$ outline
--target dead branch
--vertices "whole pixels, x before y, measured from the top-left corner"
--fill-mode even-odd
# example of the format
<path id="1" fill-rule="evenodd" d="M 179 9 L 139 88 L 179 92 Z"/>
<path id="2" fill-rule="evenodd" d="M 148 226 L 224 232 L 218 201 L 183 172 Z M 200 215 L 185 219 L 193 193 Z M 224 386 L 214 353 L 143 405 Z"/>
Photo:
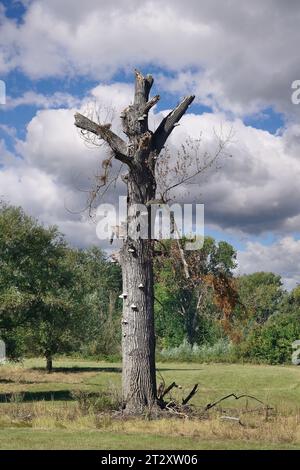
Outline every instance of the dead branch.
<path id="1" fill-rule="evenodd" d="M 135 70 L 135 74 L 136 78 L 135 83 L 135 90 L 134 103 L 138 105 L 143 103 L 147 102 L 151 88 L 153 84 L 153 77 L 149 74 L 144 77 L 140 71 L 136 69 Z"/>
<path id="2" fill-rule="evenodd" d="M 186 413 L 181 412 L 183 411 L 178 411 L 177 409 L 172 406 L 166 405 L 166 407 L 165 407 L 169 412 L 185 418 L 188 419 L 189 417 L 190 416 Z"/>
<path id="3" fill-rule="evenodd" d="M 195 384 L 193 388 L 186 398 L 182 400 L 182 405 L 186 405 L 196 393 L 198 389 L 198 384 Z"/>
<path id="4" fill-rule="evenodd" d="M 254 396 L 244 394 L 237 396 L 236 394 L 232 393 L 230 394 L 225 396 L 215 402 L 207 404 L 204 409 L 204 411 L 206 411 L 214 407 L 223 401 L 227 399 L 232 397 L 238 400 L 242 398 L 249 398 L 254 400 L 263 405 L 268 407 L 269 410 L 273 408 L 268 406 L 270 405 L 266 405 L 265 403 Z"/>
<path id="5" fill-rule="evenodd" d="M 186 144 L 183 144 L 181 152 L 178 152 L 178 158 L 182 152 L 184 158 L 185 157 L 189 156 L 189 151 L 193 150 L 195 154 L 193 159 L 196 164 L 196 169 L 191 174 L 187 170 L 188 168 L 184 167 L 182 163 L 180 170 L 180 172 L 176 171 L 174 172 L 183 174 L 178 180 L 166 188 L 164 190 L 161 195 L 161 198 L 166 201 L 168 199 L 167 195 L 173 190 L 179 186 L 186 184 L 192 184 L 195 178 L 206 171 L 214 165 L 222 155 L 226 153 L 225 150 L 229 143 L 231 142 L 233 134 L 233 129 L 231 128 L 228 133 L 223 139 L 222 135 L 218 140 L 218 146 L 215 153 L 212 155 L 206 152 L 203 156 L 204 163 L 200 165 L 200 159 L 198 153 L 198 146 L 195 146 L 193 142 L 192 142 L 187 139 Z M 199 143 L 201 139 L 194 141 Z"/>
<path id="6" fill-rule="evenodd" d="M 144 113 L 148 113 L 151 108 L 160 100 L 160 95 L 155 95 L 152 99 L 147 102 L 144 108 Z"/>
<path id="7" fill-rule="evenodd" d="M 162 398 L 168 394 L 173 388 L 178 388 L 178 385 L 174 382 L 172 382 L 163 392 L 161 398 Z"/>
<path id="8" fill-rule="evenodd" d="M 190 95 L 192 96 L 185 97 L 179 105 L 164 118 L 156 130 L 153 136 L 153 143 L 152 141 L 153 149 L 158 156 L 168 138 L 175 126 L 179 121 L 185 113 L 190 104 L 194 101 L 195 95 Z"/>
<path id="9" fill-rule="evenodd" d="M 236 417 L 226 416 L 221 416 L 220 419 L 224 420 L 233 421 L 237 422 L 239 425 L 244 426 L 246 426 L 241 422 L 240 418 Z"/>
<path id="10" fill-rule="evenodd" d="M 127 155 L 127 145 L 120 137 L 110 130 L 110 125 L 101 125 L 96 123 L 79 113 L 74 114 L 75 120 L 75 126 L 79 128 L 83 131 L 90 132 L 98 136 L 102 139 L 108 144 L 115 154 L 116 158 L 124 163 L 131 164 L 131 159 Z"/>

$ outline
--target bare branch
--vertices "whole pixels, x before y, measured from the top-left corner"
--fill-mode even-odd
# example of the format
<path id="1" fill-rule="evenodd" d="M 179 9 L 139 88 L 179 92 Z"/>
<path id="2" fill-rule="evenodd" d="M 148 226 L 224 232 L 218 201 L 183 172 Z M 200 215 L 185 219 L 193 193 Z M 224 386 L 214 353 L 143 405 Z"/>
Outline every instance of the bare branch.
<path id="1" fill-rule="evenodd" d="M 186 398 L 185 397 L 182 401 L 182 405 L 186 405 L 196 393 L 198 389 L 198 384 L 195 384 L 193 388 Z"/>
<path id="2" fill-rule="evenodd" d="M 102 139 L 108 144 L 115 154 L 116 158 L 126 164 L 130 165 L 131 159 L 127 155 L 127 145 L 120 137 L 110 130 L 110 124 L 101 125 L 96 123 L 79 113 L 76 113 L 74 117 L 75 117 L 75 126 L 81 129 L 92 133 L 98 136 Z"/>
<path id="3" fill-rule="evenodd" d="M 185 143 L 181 145 L 181 149 L 177 153 L 177 160 L 173 166 L 172 172 L 170 170 L 170 161 L 171 154 L 168 155 L 168 151 L 164 152 L 166 153 L 157 166 L 157 179 L 162 186 L 161 191 L 161 197 L 164 201 L 168 201 L 168 194 L 177 187 L 186 184 L 198 184 L 196 177 L 202 174 L 215 164 L 222 155 L 227 155 L 226 148 L 232 140 L 233 133 L 233 129 L 231 128 L 226 136 L 220 135 L 222 136 L 215 135 L 218 140 L 218 144 L 215 153 L 211 155 L 211 154 L 205 151 L 202 156 L 199 154 L 201 138 L 194 141 L 187 139 Z M 174 183 L 168 182 L 167 172 L 169 176 L 173 172 L 178 179 Z M 191 172 L 190 169 L 193 162 L 196 168 Z M 158 174 L 162 171 L 162 175 Z"/>
<path id="4" fill-rule="evenodd" d="M 174 382 L 172 382 L 163 392 L 161 396 L 161 398 L 162 398 L 168 394 L 173 388 L 178 388 L 178 385 Z"/>
<path id="5" fill-rule="evenodd" d="M 163 147 L 167 139 L 176 125 L 185 113 L 189 106 L 193 101 L 196 95 L 190 95 L 192 96 L 185 97 L 179 105 L 171 112 L 164 118 L 157 129 L 154 134 L 153 139 L 154 150 L 159 154 Z"/>
<path id="6" fill-rule="evenodd" d="M 160 95 L 155 95 L 154 97 L 147 102 L 144 109 L 144 113 L 150 112 L 149 111 L 160 99 Z"/>
<path id="7" fill-rule="evenodd" d="M 207 404 L 204 409 L 206 411 L 214 407 L 223 401 L 226 400 L 231 397 L 237 400 L 244 398 L 249 398 L 254 400 L 261 404 L 266 406 L 269 409 L 273 409 L 266 404 L 265 403 L 254 396 L 246 394 L 243 394 L 238 396 L 234 393 L 231 393 L 223 397 L 215 402 Z"/>

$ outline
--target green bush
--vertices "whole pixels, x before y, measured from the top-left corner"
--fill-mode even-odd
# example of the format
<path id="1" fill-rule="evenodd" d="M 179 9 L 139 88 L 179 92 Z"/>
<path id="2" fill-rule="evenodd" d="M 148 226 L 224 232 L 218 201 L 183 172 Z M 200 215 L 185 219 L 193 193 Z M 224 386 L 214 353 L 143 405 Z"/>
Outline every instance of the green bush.
<path id="1" fill-rule="evenodd" d="M 289 314 L 280 314 L 272 316 L 264 325 L 256 327 L 251 333 L 245 341 L 238 346 L 238 353 L 241 358 L 255 362 L 264 362 L 272 364 L 291 363 L 292 346 L 291 346 L 294 341 L 300 339 L 300 311 L 299 313 Z"/>

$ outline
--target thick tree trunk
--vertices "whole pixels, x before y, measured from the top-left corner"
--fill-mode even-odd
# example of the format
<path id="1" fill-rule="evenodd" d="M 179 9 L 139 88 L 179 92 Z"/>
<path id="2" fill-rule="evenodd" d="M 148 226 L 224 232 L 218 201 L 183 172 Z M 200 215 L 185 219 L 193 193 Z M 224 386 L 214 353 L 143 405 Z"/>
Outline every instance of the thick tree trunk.
<path id="1" fill-rule="evenodd" d="M 153 284 L 152 251 L 151 242 L 147 240 L 139 240 L 134 244 L 135 252 L 128 252 L 128 243 L 124 244 L 122 256 L 123 288 L 126 298 L 124 298 L 122 323 L 123 381 L 123 397 L 127 412 L 141 413 L 146 408 L 151 409 L 155 405 L 156 399 L 155 343 L 155 336 L 154 331 Z M 131 250 L 133 244 L 129 244 Z"/>
<path id="2" fill-rule="evenodd" d="M 129 233 L 123 245 L 120 256 L 123 276 L 123 315 L 122 320 L 123 386 L 123 397 L 126 411 L 130 413 L 138 413 L 156 406 L 157 400 L 155 362 L 154 301 L 153 262 L 153 242 L 149 233 L 149 238 L 132 236 L 132 230 L 136 225 L 136 216 L 131 214 L 127 222 Z M 109 145 L 116 158 L 128 166 L 129 172 L 126 179 L 128 192 L 128 207 L 129 211 L 137 204 L 141 204 L 145 207 L 151 200 L 155 199 L 156 186 L 155 173 L 155 162 L 168 137 L 193 100 L 194 96 L 184 98 L 180 104 L 164 118 L 154 133 L 148 130 L 148 114 L 150 110 L 159 100 L 159 94 L 149 100 L 149 93 L 153 83 L 153 78 L 149 75 L 144 77 L 140 72 L 136 71 L 134 102 L 123 111 L 121 115 L 123 130 L 129 140 L 127 144 L 107 126 L 95 123 L 77 112 L 75 116 L 75 125 L 81 129 L 97 135 Z"/>
<path id="3" fill-rule="evenodd" d="M 127 181 L 127 195 L 128 217 L 127 223 L 128 235 L 121 252 L 121 261 L 123 277 L 123 303 L 122 336 L 123 375 L 122 379 L 123 399 L 128 413 L 140 413 L 144 410 L 153 408 L 156 403 L 155 339 L 154 324 L 153 248 L 150 232 L 148 239 L 144 239 L 139 230 L 136 218 L 139 212 L 134 209 L 136 204 L 141 204 L 145 207 L 148 202 L 155 197 L 156 186 L 154 172 L 154 161 L 152 151 L 152 134 L 148 129 L 147 110 L 149 93 L 153 80 L 150 76 L 144 77 L 137 72 L 136 76 L 134 104 L 123 110 L 123 128 L 129 139 L 132 158 Z"/>
<path id="4" fill-rule="evenodd" d="M 121 260 L 123 279 L 123 305 L 122 328 L 123 384 L 123 398 L 126 408 L 126 412 L 133 413 L 140 413 L 146 409 L 151 410 L 156 404 L 155 338 L 154 323 L 154 293 L 153 270 L 153 243 L 149 234 L 149 239 L 138 238 L 138 230 L 136 239 L 129 236 L 124 243 L 121 253 Z M 130 171 L 128 178 L 128 208 L 132 207 L 136 204 L 145 204 L 155 196 L 155 182 L 152 176 L 146 171 L 135 168 Z M 128 216 L 128 229 L 135 231 L 133 227 L 137 226 L 135 216 Z"/>
<path id="5" fill-rule="evenodd" d="M 50 353 L 46 353 L 46 370 L 48 374 L 52 373 L 53 368 L 53 364 L 52 355 Z"/>

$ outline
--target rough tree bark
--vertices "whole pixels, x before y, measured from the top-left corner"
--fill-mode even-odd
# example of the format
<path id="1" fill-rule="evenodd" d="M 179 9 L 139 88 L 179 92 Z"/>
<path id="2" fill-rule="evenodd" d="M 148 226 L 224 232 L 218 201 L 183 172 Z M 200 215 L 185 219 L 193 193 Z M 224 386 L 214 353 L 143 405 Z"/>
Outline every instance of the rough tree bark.
<path id="1" fill-rule="evenodd" d="M 130 214 L 127 222 L 128 236 L 124 241 L 120 256 L 123 279 L 122 351 L 123 359 L 122 389 L 126 412 L 131 413 L 139 413 L 156 406 L 158 402 L 157 397 L 155 359 L 154 302 L 153 265 L 153 242 L 150 236 L 147 240 L 129 235 L 136 231 L 138 213 L 134 209 Z M 91 132 L 97 135 L 109 145 L 116 158 L 128 165 L 128 174 L 124 180 L 127 184 L 127 202 L 128 210 L 138 204 L 148 205 L 148 213 L 151 213 L 149 202 L 155 198 L 156 191 L 155 162 L 168 137 L 193 100 L 194 96 L 185 97 L 178 106 L 164 118 L 155 132 L 151 132 L 148 127 L 148 112 L 160 100 L 158 95 L 149 100 L 149 95 L 153 82 L 152 76 L 148 75 L 144 77 L 140 72 L 135 71 L 135 87 L 134 102 L 123 111 L 121 115 L 123 130 L 129 140 L 128 145 L 118 136 L 112 132 L 109 126 L 97 124 L 80 114 L 75 114 L 75 125 L 83 130 Z"/>

